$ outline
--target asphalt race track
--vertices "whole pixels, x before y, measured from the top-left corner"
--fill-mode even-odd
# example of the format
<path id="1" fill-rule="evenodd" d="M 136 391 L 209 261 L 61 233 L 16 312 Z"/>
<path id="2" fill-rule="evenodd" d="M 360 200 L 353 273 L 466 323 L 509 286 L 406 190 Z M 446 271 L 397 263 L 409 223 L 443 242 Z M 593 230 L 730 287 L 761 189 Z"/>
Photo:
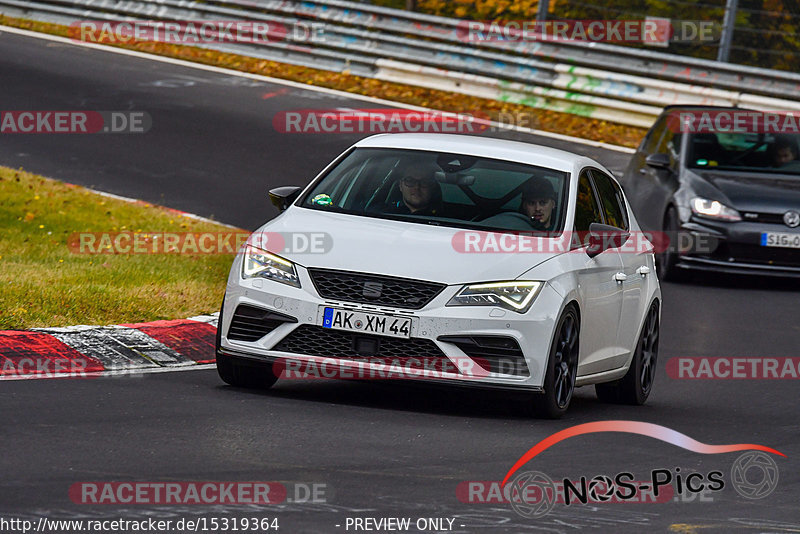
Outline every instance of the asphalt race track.
<path id="1" fill-rule="evenodd" d="M 566 418 L 557 422 L 527 419 L 520 395 L 405 385 L 326 381 L 282 382 L 266 393 L 252 392 L 224 386 L 213 369 L 93 380 L 21 380 L 1 383 L 0 519 L 188 519 L 241 516 L 278 519 L 281 533 L 354 532 L 353 518 L 445 518 L 443 532 L 800 532 L 800 430 L 797 380 L 678 380 L 666 375 L 667 360 L 686 356 L 761 358 L 797 357 L 800 346 L 800 284 L 784 280 L 707 276 L 680 285 L 662 284 L 664 303 L 657 383 L 646 407 L 600 405 L 592 388 L 579 389 Z M 0 110 L 141 110 L 151 114 L 154 127 L 144 135 L 0 135 L 0 163 L 118 194 L 144 199 L 252 229 L 276 213 L 265 198 L 269 187 L 305 183 L 360 135 L 292 135 L 275 132 L 271 123 L 276 112 L 302 108 L 381 107 L 349 98 L 4 33 L 0 33 Z M 657 468 L 676 474 L 723 472 L 725 484 L 721 491 L 678 495 L 660 503 L 557 504 L 547 516 L 533 520 L 518 514 L 507 503 L 462 503 L 456 490 L 463 481 L 501 481 L 513 464 L 537 442 L 572 425 L 603 420 L 630 420 L 661 424 L 708 445 L 753 443 L 775 448 L 787 457 L 773 456 L 780 472 L 776 490 L 765 499 L 745 499 L 732 488 L 731 468 L 740 453 L 700 454 L 646 436 L 612 433 L 577 436 L 553 446 L 524 467 L 558 480 L 630 472 L 642 482 Z M 80 505 L 70 501 L 69 486 L 84 481 L 274 481 L 290 489 L 286 502 L 266 506 Z M 618 173 L 625 165 L 627 154 L 532 136 L 499 132 L 493 134 L 585 152 Z M 306 490 L 315 486 L 320 492 L 314 500 Z"/>

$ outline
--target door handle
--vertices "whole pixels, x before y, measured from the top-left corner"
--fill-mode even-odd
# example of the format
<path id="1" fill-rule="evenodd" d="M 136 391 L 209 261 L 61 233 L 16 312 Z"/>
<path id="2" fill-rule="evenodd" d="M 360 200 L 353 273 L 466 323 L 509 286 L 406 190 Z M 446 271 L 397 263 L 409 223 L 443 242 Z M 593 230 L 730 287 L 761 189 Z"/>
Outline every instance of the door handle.
<path id="1" fill-rule="evenodd" d="M 623 272 L 619 272 L 614 275 L 614 280 L 617 282 L 623 282 L 627 280 L 627 275 Z"/>
<path id="2" fill-rule="evenodd" d="M 651 273 L 651 269 L 647 266 L 642 266 L 638 268 L 636 272 L 642 276 L 644 277 Z"/>

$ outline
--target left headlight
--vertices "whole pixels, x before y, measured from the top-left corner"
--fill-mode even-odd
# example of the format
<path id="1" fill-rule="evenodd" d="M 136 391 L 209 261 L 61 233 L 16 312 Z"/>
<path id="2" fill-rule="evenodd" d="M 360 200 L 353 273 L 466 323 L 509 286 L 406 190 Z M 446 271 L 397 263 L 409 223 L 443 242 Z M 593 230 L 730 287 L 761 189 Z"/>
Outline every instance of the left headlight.
<path id="1" fill-rule="evenodd" d="M 696 215 L 707 218 L 724 220 L 729 221 L 741 221 L 741 217 L 738 211 L 715 200 L 711 200 L 698 197 L 694 197 L 691 202 L 692 210 Z"/>
<path id="2" fill-rule="evenodd" d="M 265 278 L 300 288 L 301 286 L 294 264 L 290 261 L 247 244 L 242 265 L 242 277 L 246 279 L 250 278 L 259 277 Z"/>
<path id="3" fill-rule="evenodd" d="M 526 313 L 545 283 L 538 281 L 510 281 L 504 282 L 483 283 L 465 286 L 448 302 L 447 306 L 498 306 L 519 313 Z"/>

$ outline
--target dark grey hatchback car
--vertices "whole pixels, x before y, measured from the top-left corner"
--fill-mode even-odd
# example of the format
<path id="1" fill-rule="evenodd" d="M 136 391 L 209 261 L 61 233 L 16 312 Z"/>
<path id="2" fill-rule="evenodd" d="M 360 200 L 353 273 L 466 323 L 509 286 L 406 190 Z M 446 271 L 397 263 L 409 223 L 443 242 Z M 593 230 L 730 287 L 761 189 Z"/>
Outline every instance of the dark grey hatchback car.
<path id="1" fill-rule="evenodd" d="M 639 146 L 620 182 L 644 231 L 666 232 L 670 242 L 657 257 L 661 279 L 678 279 L 689 269 L 788 276 L 800 276 L 800 134 L 792 130 L 792 123 L 763 116 L 769 114 L 736 108 L 673 106 L 665 109 Z"/>

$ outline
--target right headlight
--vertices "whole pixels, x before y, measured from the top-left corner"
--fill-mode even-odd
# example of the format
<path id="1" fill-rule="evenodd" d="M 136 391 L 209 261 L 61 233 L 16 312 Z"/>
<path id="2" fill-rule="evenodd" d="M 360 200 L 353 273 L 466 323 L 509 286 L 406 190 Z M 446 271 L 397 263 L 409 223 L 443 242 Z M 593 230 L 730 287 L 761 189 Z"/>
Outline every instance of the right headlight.
<path id="1" fill-rule="evenodd" d="M 447 306 L 496 306 L 520 313 L 527 312 L 543 286 L 545 282 L 535 281 L 510 281 L 476 284 L 465 286 L 448 302 Z"/>
<path id="2" fill-rule="evenodd" d="M 715 200 L 711 200 L 699 197 L 694 197 L 691 202 L 692 212 L 699 216 L 714 219 L 729 221 L 742 221 L 741 217 L 738 211 Z"/>
<path id="3" fill-rule="evenodd" d="M 243 278 L 261 277 L 279 282 L 299 288 L 301 285 L 294 264 L 290 261 L 250 245 L 246 245 L 246 248 L 242 264 L 242 274 Z"/>

